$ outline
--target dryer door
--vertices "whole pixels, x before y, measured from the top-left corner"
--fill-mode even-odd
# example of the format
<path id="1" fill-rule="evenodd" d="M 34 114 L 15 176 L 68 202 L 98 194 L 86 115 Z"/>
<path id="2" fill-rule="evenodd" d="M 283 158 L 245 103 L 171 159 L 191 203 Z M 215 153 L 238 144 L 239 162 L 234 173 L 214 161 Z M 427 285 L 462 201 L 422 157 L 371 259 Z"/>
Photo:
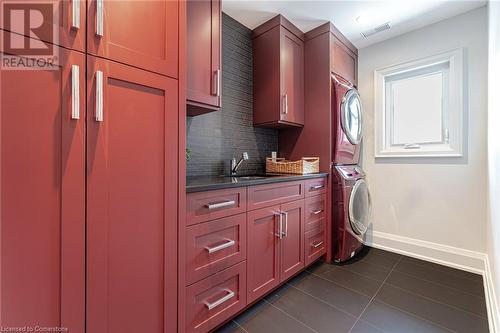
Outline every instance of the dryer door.
<path id="1" fill-rule="evenodd" d="M 355 234 L 362 236 L 367 230 L 370 222 L 371 208 L 371 198 L 369 192 L 368 187 L 366 183 L 363 179 L 358 179 L 352 189 L 349 201 L 349 220 L 351 227 Z"/>
<path id="2" fill-rule="evenodd" d="M 362 136 L 362 107 L 360 97 L 356 89 L 349 89 L 342 99 L 341 110 L 341 125 L 344 132 L 348 139 L 351 144 L 356 145 L 360 143 Z"/>

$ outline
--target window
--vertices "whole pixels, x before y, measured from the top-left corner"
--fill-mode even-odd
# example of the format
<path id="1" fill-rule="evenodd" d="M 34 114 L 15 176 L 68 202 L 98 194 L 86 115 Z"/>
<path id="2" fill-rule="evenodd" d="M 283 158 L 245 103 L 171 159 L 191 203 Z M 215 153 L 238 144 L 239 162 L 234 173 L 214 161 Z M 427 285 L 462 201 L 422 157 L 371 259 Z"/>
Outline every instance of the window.
<path id="1" fill-rule="evenodd" d="M 376 157 L 460 157 L 463 153 L 463 115 L 464 111 L 463 94 L 463 50 L 455 50 L 424 59 L 389 67 L 375 71 L 375 133 Z"/>

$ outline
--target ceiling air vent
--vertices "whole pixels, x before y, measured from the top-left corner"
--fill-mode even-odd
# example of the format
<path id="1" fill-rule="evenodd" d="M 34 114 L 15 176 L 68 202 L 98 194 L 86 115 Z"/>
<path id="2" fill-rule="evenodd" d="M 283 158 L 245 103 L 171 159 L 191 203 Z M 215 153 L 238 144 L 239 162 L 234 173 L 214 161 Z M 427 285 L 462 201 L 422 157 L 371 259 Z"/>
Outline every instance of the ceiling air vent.
<path id="1" fill-rule="evenodd" d="M 360 33 L 364 37 L 368 37 L 380 32 L 387 30 L 391 28 L 390 23 L 391 22 L 387 22 L 374 28 Z"/>

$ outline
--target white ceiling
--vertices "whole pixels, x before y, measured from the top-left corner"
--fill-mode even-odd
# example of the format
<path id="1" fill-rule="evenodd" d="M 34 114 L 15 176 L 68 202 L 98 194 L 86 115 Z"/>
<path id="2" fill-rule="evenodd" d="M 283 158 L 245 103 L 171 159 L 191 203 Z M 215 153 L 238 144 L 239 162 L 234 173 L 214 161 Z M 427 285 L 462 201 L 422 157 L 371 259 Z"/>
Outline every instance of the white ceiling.
<path id="1" fill-rule="evenodd" d="M 468 11 L 486 5 L 486 0 L 465 1 L 435 0 L 399 0 L 383 1 L 377 0 L 345 1 L 325 0 L 321 1 L 287 0 L 223 0 L 223 11 L 227 14 L 246 26 L 252 29 L 278 14 L 282 14 L 304 32 L 308 31 L 328 21 L 332 21 L 341 32 L 359 48 L 370 45 Z M 392 28 L 366 38 L 362 37 L 359 33 L 373 28 L 386 22 L 390 22 Z"/>

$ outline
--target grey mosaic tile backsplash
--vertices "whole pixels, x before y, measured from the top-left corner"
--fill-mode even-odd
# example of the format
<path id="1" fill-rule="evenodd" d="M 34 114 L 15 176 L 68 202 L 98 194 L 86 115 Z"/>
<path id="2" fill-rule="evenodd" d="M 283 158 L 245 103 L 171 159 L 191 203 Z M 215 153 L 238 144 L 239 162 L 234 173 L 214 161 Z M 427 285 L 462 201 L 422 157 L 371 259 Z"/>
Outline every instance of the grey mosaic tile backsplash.
<path id="1" fill-rule="evenodd" d="M 229 160 L 233 157 L 239 158 L 244 151 L 248 152 L 250 160 L 244 162 L 240 170 L 241 173 L 260 173 L 265 171 L 265 157 L 270 156 L 272 151 L 278 151 L 278 131 L 274 129 L 258 128 L 253 128 L 252 58 L 252 49 L 251 30 L 241 24 L 227 15 L 223 13 L 222 40 L 222 107 L 220 111 L 187 118 L 187 146 L 191 151 L 191 160 L 187 162 L 187 176 L 215 176 L 229 173 Z"/>

